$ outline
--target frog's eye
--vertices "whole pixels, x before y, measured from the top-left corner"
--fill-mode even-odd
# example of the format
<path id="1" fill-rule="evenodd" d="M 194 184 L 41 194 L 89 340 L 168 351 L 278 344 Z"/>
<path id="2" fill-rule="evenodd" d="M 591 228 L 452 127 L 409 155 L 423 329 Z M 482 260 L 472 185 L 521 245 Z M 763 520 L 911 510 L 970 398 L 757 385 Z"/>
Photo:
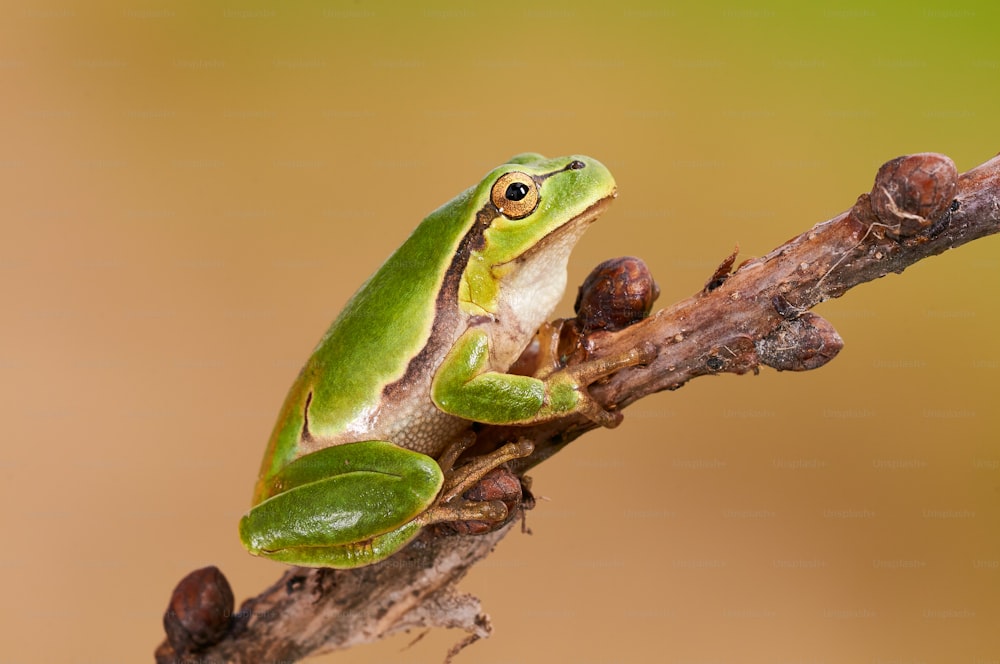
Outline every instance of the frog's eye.
<path id="1" fill-rule="evenodd" d="M 533 179 L 527 174 L 516 171 L 512 171 L 501 176 L 494 184 L 491 191 L 491 201 L 505 217 L 512 219 L 521 219 L 532 213 L 538 205 L 539 197 L 537 186 Z"/>

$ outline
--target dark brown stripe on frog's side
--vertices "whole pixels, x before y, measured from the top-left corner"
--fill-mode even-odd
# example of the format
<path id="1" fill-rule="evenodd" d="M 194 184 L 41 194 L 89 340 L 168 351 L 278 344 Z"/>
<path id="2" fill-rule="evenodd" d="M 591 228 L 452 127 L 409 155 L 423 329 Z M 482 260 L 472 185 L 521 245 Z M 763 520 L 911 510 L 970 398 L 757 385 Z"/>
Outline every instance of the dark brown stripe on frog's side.
<path id="1" fill-rule="evenodd" d="M 428 341 L 417 355 L 411 359 L 403 376 L 398 380 L 385 386 L 382 393 L 385 398 L 391 398 L 405 385 L 410 385 L 422 371 L 426 370 L 429 359 L 437 357 L 445 344 L 451 342 L 453 329 L 442 328 L 442 320 L 448 320 L 441 312 L 458 312 L 458 293 L 461 280 L 473 250 L 480 250 L 484 244 L 484 233 L 499 215 L 498 209 L 488 201 L 476 214 L 475 222 L 462 239 L 444 276 L 435 304 L 435 315 Z M 459 321 L 452 315 L 452 326 Z"/>
<path id="2" fill-rule="evenodd" d="M 311 443 L 315 441 L 309 429 L 309 409 L 313 396 L 313 392 L 311 389 L 307 394 L 302 410 L 302 426 L 299 437 L 300 443 Z"/>

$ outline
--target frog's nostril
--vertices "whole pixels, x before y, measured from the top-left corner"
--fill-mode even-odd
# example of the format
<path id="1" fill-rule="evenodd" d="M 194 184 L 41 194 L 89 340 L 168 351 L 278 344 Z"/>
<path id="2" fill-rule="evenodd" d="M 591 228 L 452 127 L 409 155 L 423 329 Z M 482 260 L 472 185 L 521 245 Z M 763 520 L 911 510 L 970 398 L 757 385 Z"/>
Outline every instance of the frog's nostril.
<path id="1" fill-rule="evenodd" d="M 573 170 L 577 170 L 582 169 L 586 167 L 585 163 L 579 160 L 573 160 L 567 167 L 568 169 Z"/>

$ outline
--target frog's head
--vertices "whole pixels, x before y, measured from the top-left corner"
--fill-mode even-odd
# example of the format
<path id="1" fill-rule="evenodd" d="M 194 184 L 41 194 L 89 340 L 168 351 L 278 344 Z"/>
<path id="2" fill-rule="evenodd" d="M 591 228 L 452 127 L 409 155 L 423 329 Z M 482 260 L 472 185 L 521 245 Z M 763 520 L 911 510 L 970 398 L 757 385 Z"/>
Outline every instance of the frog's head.
<path id="1" fill-rule="evenodd" d="M 578 155 L 548 159 L 532 152 L 513 157 L 508 163 L 493 169 L 474 191 L 471 200 L 478 210 L 476 223 L 471 235 L 480 235 L 473 244 L 459 291 L 460 305 L 470 314 L 497 314 L 503 309 L 517 311 L 528 326 L 544 320 L 561 297 L 565 288 L 567 263 L 570 252 L 582 234 L 616 196 L 616 183 L 607 168 L 595 159 Z"/>
<path id="2" fill-rule="evenodd" d="M 489 234 L 497 236 L 494 243 L 517 255 L 519 248 L 525 251 L 535 250 L 551 241 L 552 237 L 575 230 L 581 231 L 595 219 L 616 195 L 616 183 L 608 169 L 595 159 L 578 155 L 549 159 L 534 153 L 524 153 L 511 158 L 509 162 L 493 170 L 479 186 L 481 195 L 488 189 L 490 202 L 496 210 L 497 218 L 492 221 Z"/>

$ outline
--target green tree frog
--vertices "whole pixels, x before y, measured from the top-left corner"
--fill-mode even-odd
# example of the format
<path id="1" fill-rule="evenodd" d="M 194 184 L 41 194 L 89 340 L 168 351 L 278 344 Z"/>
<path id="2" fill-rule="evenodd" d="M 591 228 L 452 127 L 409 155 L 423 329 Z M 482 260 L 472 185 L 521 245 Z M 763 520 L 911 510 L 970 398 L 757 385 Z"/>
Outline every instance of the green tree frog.
<path id="1" fill-rule="evenodd" d="M 514 375 L 507 372 L 565 292 L 568 256 L 582 234 L 616 196 L 616 184 L 610 172 L 598 161 L 581 155 L 552 159 L 525 153 L 494 169 L 479 183 L 430 214 L 355 294 L 318 344 L 290 390 L 267 447 L 250 509 L 238 525 L 242 543 L 251 553 L 290 564 L 342 568 L 358 567 L 380 561 L 402 548 L 429 523 L 466 520 L 503 521 L 508 511 L 501 501 L 476 502 L 463 499 L 461 495 L 494 467 L 532 451 L 528 441 L 511 443 L 454 469 L 455 461 L 471 440 L 474 423 L 526 425 L 580 412 L 602 425 L 613 426 L 618 420 L 589 397 L 587 386 L 603 376 L 650 359 L 639 350 L 533 376 Z"/>

